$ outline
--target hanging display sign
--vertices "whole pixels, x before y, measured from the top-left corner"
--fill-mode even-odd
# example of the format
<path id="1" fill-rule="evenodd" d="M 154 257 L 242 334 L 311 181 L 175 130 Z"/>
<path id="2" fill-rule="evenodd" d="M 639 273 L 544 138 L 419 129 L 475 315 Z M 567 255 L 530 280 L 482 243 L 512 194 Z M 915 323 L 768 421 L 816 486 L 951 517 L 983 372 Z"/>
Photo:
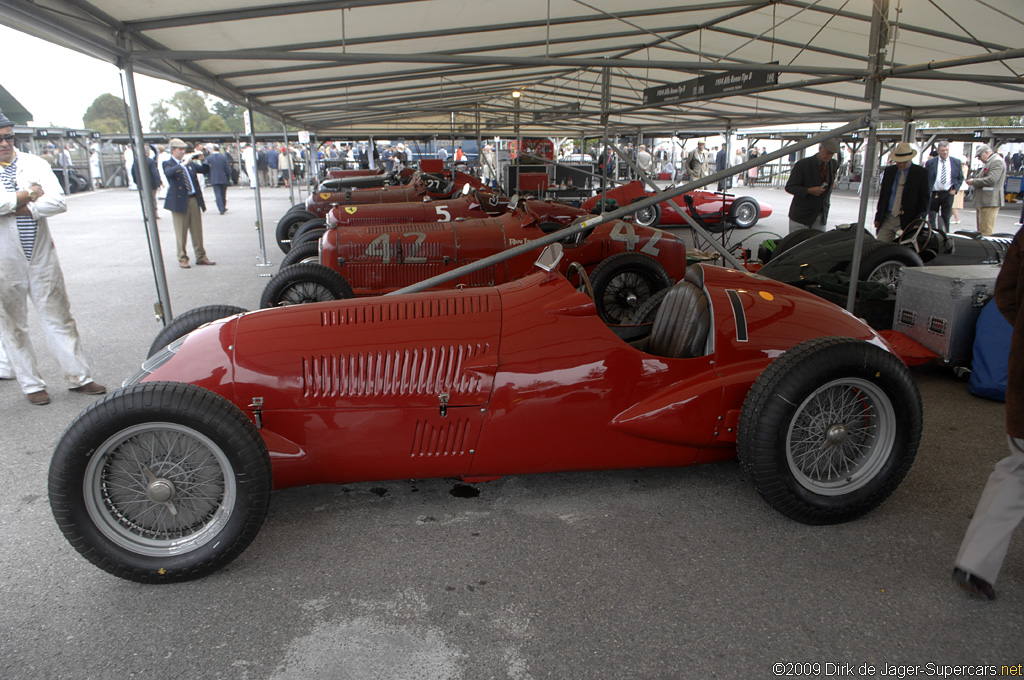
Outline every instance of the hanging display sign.
<path id="1" fill-rule="evenodd" d="M 757 91 L 774 88 L 778 82 L 779 71 L 735 71 L 731 72 L 703 76 L 677 84 L 652 87 L 644 89 L 644 105 L 667 104 L 696 99 L 707 99 L 717 96 Z"/>

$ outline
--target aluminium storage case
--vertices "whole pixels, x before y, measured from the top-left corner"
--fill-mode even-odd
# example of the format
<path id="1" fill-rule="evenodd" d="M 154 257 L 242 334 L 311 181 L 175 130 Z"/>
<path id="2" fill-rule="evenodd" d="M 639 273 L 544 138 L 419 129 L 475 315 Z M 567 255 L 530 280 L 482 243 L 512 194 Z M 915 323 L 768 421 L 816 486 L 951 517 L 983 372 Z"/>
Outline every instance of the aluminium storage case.
<path id="1" fill-rule="evenodd" d="M 999 265 L 985 264 L 903 268 L 897 295 L 892 329 L 905 334 L 936 353 L 946 364 L 967 364 L 971 359 L 976 323 L 982 307 L 993 295 L 995 281 L 1000 269 Z"/>

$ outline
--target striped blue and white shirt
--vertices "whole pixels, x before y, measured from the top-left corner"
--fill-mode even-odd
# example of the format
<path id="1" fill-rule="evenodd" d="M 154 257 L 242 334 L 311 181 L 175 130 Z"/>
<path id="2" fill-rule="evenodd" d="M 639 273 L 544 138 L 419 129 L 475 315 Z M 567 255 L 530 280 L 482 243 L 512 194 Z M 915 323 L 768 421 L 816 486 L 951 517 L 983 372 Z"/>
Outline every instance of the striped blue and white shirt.
<path id="1" fill-rule="evenodd" d="M 17 214 L 16 218 L 21 246 L 27 260 L 31 261 L 37 230 L 37 221 L 30 215 Z M 0 172 L 0 179 L 7 190 L 13 192 L 18 191 L 16 176 L 17 170 L 17 154 L 12 162 L 2 168 Z"/>

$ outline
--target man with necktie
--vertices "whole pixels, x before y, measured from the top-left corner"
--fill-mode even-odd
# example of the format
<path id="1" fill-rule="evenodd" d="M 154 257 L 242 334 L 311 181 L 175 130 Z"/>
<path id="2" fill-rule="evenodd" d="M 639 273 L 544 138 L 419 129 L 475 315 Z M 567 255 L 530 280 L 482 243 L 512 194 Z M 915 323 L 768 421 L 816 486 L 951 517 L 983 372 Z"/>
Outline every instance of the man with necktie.
<path id="1" fill-rule="evenodd" d="M 948 233 L 952 207 L 954 198 L 964 180 L 960 159 L 950 157 L 950 147 L 948 141 L 942 140 L 936 144 L 937 156 L 928 160 L 925 166 L 928 174 L 928 183 L 931 193 L 929 221 L 932 227 L 936 227 Z M 937 213 L 941 219 L 936 225 L 936 218 Z"/>
<path id="2" fill-rule="evenodd" d="M 182 139 L 174 138 L 169 141 L 172 158 L 165 161 L 163 169 L 169 184 L 164 207 L 172 213 L 176 237 L 177 252 L 180 268 L 190 268 L 187 252 L 187 238 L 191 235 L 197 265 L 212 265 L 217 264 L 208 259 L 203 244 L 202 213 L 205 209 L 205 204 L 198 180 L 198 173 L 209 174 L 211 166 L 203 161 L 203 154 L 199 151 L 186 161 L 184 157 L 188 146 Z"/>
<path id="3" fill-rule="evenodd" d="M 892 241 L 916 218 L 927 215 L 931 197 L 929 189 L 927 171 L 922 167 L 912 162 L 917 153 L 913 146 L 906 142 L 899 142 L 889 157 L 894 162 L 883 171 L 881 189 L 874 222 L 879 241 Z"/>

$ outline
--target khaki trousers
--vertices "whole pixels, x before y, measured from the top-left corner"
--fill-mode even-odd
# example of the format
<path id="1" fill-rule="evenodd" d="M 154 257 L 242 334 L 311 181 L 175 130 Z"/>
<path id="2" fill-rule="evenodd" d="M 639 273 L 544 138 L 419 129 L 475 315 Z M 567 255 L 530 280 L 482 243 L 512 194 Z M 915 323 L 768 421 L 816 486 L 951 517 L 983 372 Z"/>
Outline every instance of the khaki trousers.
<path id="1" fill-rule="evenodd" d="M 978 231 L 983 235 L 988 236 L 993 234 L 995 229 L 996 218 L 999 212 L 999 206 L 990 206 L 988 207 L 979 207 L 977 210 Z"/>
<path id="2" fill-rule="evenodd" d="M 196 261 L 206 260 L 206 252 L 203 245 L 202 218 L 202 213 L 195 197 L 190 197 L 188 203 L 188 212 L 172 212 L 172 215 L 176 238 L 177 254 L 179 261 L 188 261 L 187 248 L 188 235 L 191 235 Z"/>

